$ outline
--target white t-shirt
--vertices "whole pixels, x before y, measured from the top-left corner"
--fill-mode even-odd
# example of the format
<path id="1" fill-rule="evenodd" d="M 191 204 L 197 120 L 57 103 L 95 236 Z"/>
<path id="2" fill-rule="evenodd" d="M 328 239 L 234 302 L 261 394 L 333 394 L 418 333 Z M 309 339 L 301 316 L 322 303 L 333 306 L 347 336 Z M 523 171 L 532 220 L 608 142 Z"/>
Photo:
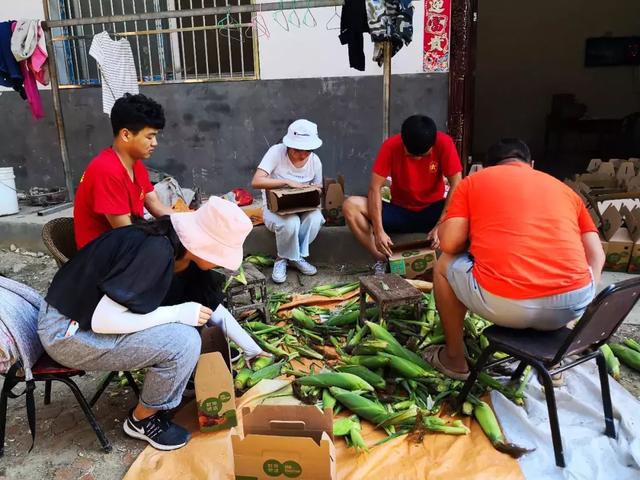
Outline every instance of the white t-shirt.
<path id="1" fill-rule="evenodd" d="M 271 178 L 276 179 L 291 180 L 303 184 L 309 184 L 322 185 L 322 165 L 318 156 L 314 153 L 310 154 L 305 164 L 299 168 L 295 167 L 290 160 L 287 154 L 287 148 L 284 144 L 280 143 L 269 148 L 257 168 L 268 173 Z M 263 201 L 266 206 L 266 194 L 263 189 Z"/>

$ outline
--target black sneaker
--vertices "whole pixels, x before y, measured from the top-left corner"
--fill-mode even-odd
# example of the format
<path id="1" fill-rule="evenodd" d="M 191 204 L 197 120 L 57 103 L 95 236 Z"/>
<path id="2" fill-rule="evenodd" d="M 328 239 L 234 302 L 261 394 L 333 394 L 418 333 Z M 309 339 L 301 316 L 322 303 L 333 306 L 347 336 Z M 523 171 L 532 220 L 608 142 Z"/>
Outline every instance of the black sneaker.
<path id="1" fill-rule="evenodd" d="M 124 432 L 132 438 L 141 439 L 146 441 L 155 448 L 162 451 L 174 450 L 183 447 L 189 441 L 191 436 L 188 431 L 173 422 L 161 411 L 145 419 L 138 421 L 134 420 L 132 408 L 123 426 Z"/>

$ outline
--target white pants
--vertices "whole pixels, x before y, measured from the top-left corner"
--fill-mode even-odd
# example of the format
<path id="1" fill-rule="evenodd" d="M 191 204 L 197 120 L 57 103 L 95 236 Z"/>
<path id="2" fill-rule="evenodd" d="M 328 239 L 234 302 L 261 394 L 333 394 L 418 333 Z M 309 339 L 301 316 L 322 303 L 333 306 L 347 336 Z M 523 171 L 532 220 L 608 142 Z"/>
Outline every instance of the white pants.
<path id="1" fill-rule="evenodd" d="M 267 229 L 275 233 L 278 256 L 288 260 L 297 261 L 309 255 L 309 246 L 315 239 L 321 227 L 325 222 L 324 218 L 320 210 L 318 209 L 312 211 L 285 215 L 278 215 L 265 208 L 263 214 L 264 223 Z"/>

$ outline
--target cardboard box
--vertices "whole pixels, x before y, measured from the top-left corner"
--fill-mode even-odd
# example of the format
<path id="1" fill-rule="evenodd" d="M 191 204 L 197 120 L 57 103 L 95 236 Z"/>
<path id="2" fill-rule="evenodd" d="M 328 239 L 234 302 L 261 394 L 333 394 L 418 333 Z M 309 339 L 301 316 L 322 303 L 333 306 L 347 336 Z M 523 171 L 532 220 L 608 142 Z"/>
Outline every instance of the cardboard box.
<path id="1" fill-rule="evenodd" d="M 231 434 L 236 480 L 260 480 L 287 479 L 310 480 L 337 480 L 336 455 L 333 440 L 333 416 L 330 408 L 322 412 L 316 407 L 308 405 L 259 405 L 252 411 L 246 407 L 242 411 L 243 436 L 235 428 Z"/>
<path id="2" fill-rule="evenodd" d="M 338 226 L 345 225 L 345 220 L 342 209 L 345 197 L 344 190 L 344 178 L 339 175 L 337 179 L 329 178 L 325 178 L 323 184 L 323 193 L 324 197 L 323 206 L 323 213 L 326 221 L 326 225 L 334 225 Z"/>
<path id="3" fill-rule="evenodd" d="M 267 205 L 269 210 L 275 213 L 284 214 L 296 213 L 313 210 L 321 206 L 321 191 L 320 187 L 310 186 L 303 188 L 295 189 L 287 188 L 267 190 Z"/>
<path id="4" fill-rule="evenodd" d="M 622 272 L 626 272 L 629 264 L 634 243 L 627 228 L 623 227 L 623 219 L 618 210 L 614 206 L 610 206 L 602 213 L 602 232 L 605 239 L 608 243 L 605 265 L 606 270 Z"/>
<path id="5" fill-rule="evenodd" d="M 436 254 L 427 241 L 419 241 L 393 247 L 393 254 L 389 259 L 390 272 L 394 273 L 409 279 L 418 277 L 434 267 L 436 259 Z"/>
<path id="6" fill-rule="evenodd" d="M 237 426 L 237 420 L 233 379 L 232 375 L 221 353 L 217 352 L 201 354 L 196 368 L 195 379 L 195 384 L 198 418 L 201 432 L 206 432 L 224 430 Z"/>
<path id="7" fill-rule="evenodd" d="M 630 273 L 636 273 L 640 272 L 640 208 L 637 207 L 631 210 L 626 207 L 622 207 L 621 212 L 624 219 L 631 238 L 634 243 L 631 251 L 629 264 L 627 271 Z"/>
<path id="8" fill-rule="evenodd" d="M 592 188 L 614 188 L 618 186 L 614 165 L 608 162 L 603 162 L 602 161 L 595 172 L 576 175 L 574 180 L 583 183 Z"/>

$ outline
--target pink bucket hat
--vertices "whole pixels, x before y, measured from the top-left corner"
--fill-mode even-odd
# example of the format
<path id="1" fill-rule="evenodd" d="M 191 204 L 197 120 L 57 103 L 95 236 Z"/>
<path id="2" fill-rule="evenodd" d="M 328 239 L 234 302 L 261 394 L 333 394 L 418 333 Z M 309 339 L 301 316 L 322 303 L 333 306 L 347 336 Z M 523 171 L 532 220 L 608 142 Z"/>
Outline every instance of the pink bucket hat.
<path id="1" fill-rule="evenodd" d="M 186 249 L 195 255 L 207 261 L 231 270 L 236 270 L 240 267 L 243 257 L 243 243 L 252 229 L 252 223 L 248 216 L 235 204 L 221 198 L 212 196 L 205 205 L 195 212 L 175 213 L 170 216 L 172 224 L 180 240 Z"/>

